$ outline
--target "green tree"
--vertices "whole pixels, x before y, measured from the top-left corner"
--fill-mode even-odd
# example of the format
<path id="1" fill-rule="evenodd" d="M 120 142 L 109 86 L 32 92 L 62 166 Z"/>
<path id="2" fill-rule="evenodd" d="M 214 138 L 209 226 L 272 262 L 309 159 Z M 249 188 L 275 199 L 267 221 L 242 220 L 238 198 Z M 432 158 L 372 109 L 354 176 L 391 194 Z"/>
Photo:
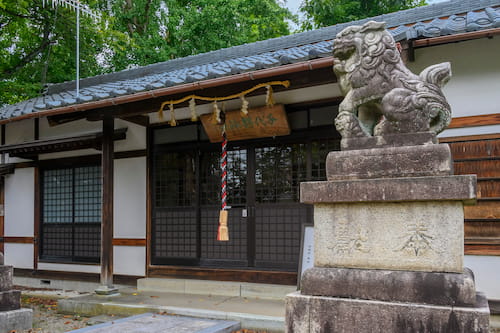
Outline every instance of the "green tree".
<path id="1" fill-rule="evenodd" d="M 425 0 L 304 0 L 300 8 L 305 17 L 301 24 L 302 30 L 308 30 L 352 21 L 411 8 L 427 4 Z"/>
<path id="2" fill-rule="evenodd" d="M 136 66 L 146 65 L 175 58 L 289 34 L 288 21 L 296 19 L 289 11 L 278 4 L 277 0 L 84 0 L 89 7 L 102 13 L 102 19 L 98 24 L 82 14 L 80 33 L 80 77 L 86 77 Z M 45 83 L 56 83 L 75 79 L 75 38 L 76 34 L 75 11 L 61 6 L 42 5 L 42 0 L 0 0 L 0 104 L 11 103 L 36 96 Z"/>
<path id="3" fill-rule="evenodd" d="M 114 9 L 116 16 L 116 29 L 126 31 L 135 44 L 134 49 L 117 55 L 116 64 L 132 60 L 136 65 L 144 65 L 152 63 L 214 50 L 284 35 L 290 33 L 287 21 L 296 19 L 288 10 L 280 6 L 275 0 L 124 0 L 115 2 Z"/>
<path id="4" fill-rule="evenodd" d="M 43 6 L 42 0 L 25 1 L 13 0 L 3 0 L 3 6 L 0 10 L 0 104 L 12 103 L 38 95 L 44 84 L 61 82 L 75 79 L 76 19 L 75 12 L 68 8 L 61 6 L 52 7 L 50 4 Z M 127 41 L 127 36 L 117 31 L 105 28 L 105 22 L 97 23 L 84 15 L 81 15 L 80 47 L 81 77 L 96 75 L 106 71 L 106 50 L 114 51 Z M 98 2 L 94 1 L 89 4 L 97 8 Z"/>

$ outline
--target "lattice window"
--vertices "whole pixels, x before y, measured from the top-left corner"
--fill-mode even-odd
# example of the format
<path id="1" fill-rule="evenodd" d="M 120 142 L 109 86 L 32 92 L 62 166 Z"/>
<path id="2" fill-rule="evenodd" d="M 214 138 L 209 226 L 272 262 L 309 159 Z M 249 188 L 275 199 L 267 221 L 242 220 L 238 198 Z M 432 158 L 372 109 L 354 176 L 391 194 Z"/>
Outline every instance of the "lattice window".
<path id="1" fill-rule="evenodd" d="M 291 145 L 287 145 L 259 148 L 255 149 L 256 159 L 256 172 L 255 177 L 256 199 L 258 203 L 297 202 L 299 199 L 299 190 L 300 182 L 307 180 L 307 170 L 306 163 L 307 153 L 305 144 L 295 144 Z"/>
<path id="2" fill-rule="evenodd" d="M 220 208 L 205 208 L 201 209 L 201 259 L 224 260 L 236 260 L 241 261 L 242 265 L 246 265 L 247 255 L 247 225 L 241 214 L 241 208 L 233 208 L 229 210 L 229 218 L 230 222 L 229 235 L 229 242 L 220 242 L 216 240 L 217 232 L 216 224 L 219 218 L 219 212 Z"/>
<path id="3" fill-rule="evenodd" d="M 100 255 L 101 189 L 101 170 L 99 166 L 84 167 L 44 170 L 42 171 L 41 208 L 41 241 L 40 258 L 45 259 L 72 261 L 98 262 Z"/>
<path id="4" fill-rule="evenodd" d="M 326 160 L 327 156 L 330 151 L 336 151 L 340 150 L 340 140 L 334 140 L 330 139 L 328 140 L 319 140 L 311 142 L 311 175 L 310 180 L 315 181 L 319 181 L 326 180 Z"/>
<path id="5" fill-rule="evenodd" d="M 256 207 L 256 243 L 255 254 L 256 266 L 268 268 L 279 267 L 286 269 L 297 269 L 300 247 L 301 225 L 309 220 L 313 209 L 309 205 L 291 204 L 265 204 Z"/>

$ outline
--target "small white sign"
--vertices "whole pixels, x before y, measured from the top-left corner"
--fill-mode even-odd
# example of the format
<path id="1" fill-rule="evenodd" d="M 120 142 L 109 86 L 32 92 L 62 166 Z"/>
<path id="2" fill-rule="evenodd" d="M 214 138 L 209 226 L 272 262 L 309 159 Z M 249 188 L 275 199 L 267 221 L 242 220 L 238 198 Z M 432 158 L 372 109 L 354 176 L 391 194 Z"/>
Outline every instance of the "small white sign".
<path id="1" fill-rule="evenodd" d="M 303 228 L 301 253 L 301 257 L 299 271 L 300 269 L 300 274 L 298 278 L 298 285 L 300 288 L 300 281 L 305 270 L 314 266 L 314 226 L 310 225 L 304 225 Z"/>

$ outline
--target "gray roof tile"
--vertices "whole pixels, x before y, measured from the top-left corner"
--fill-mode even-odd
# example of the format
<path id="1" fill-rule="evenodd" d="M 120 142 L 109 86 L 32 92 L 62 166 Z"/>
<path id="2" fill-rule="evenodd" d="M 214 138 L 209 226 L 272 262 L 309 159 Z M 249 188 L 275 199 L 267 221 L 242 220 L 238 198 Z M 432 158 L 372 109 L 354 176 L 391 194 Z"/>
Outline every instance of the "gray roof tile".
<path id="1" fill-rule="evenodd" d="M 370 20 L 385 21 L 396 40 L 421 38 L 448 35 L 471 31 L 500 27 L 500 0 L 454 0 L 402 11 L 300 33 L 214 51 L 114 73 L 84 79 L 80 81 L 80 97 L 76 97 L 74 81 L 50 86 L 47 95 L 0 108 L 0 119 L 6 119 L 29 113 L 40 111 L 64 105 L 69 105 L 156 89 L 192 82 L 287 64 L 331 55 L 332 41 L 337 33 L 349 25 L 361 24 Z"/>

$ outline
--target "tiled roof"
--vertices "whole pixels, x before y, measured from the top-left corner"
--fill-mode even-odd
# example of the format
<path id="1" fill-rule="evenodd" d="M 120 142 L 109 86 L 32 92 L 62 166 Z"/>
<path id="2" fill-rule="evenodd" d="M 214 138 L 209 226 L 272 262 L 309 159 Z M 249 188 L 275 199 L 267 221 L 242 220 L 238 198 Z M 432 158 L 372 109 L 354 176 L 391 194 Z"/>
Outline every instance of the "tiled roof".
<path id="1" fill-rule="evenodd" d="M 39 111 L 131 94 L 220 77 L 314 59 L 331 55 L 332 40 L 338 32 L 350 25 L 363 23 L 369 20 L 384 21 L 396 40 L 442 36 L 500 27 L 500 0 L 454 0 L 378 16 L 362 20 L 332 26 L 319 29 L 214 51 L 137 68 L 80 80 L 80 96 L 76 99 L 75 82 L 68 82 L 51 86 L 46 95 L 0 108 L 0 120 L 12 118 Z"/>

